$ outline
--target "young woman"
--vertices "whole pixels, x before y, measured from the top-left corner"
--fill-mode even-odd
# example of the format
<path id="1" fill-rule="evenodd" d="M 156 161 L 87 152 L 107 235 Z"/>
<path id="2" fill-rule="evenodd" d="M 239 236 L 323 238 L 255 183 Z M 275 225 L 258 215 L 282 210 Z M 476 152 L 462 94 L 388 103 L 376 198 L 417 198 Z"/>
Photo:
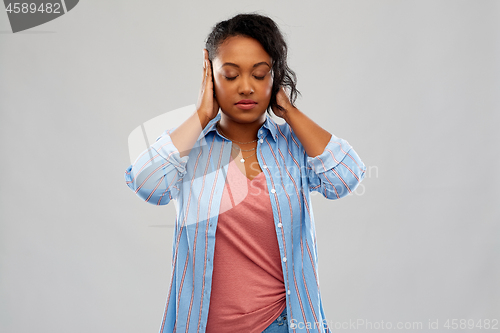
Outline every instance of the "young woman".
<path id="1" fill-rule="evenodd" d="M 294 331 L 329 332 L 319 290 L 316 238 L 310 192 L 317 191 L 329 199 L 341 198 L 354 190 L 365 174 L 365 166 L 347 142 L 330 134 L 293 105 L 297 95 L 295 75 L 287 65 L 287 46 L 276 24 L 268 17 L 255 14 L 240 14 L 215 26 L 207 39 L 203 65 L 203 78 L 196 112 L 177 128 L 166 131 L 126 170 L 126 184 L 147 202 L 161 206 L 176 201 L 177 215 L 174 234 L 171 281 L 165 312 L 160 332 L 283 332 Z M 271 110 L 276 115 L 286 122 L 278 126 L 271 117 Z"/>

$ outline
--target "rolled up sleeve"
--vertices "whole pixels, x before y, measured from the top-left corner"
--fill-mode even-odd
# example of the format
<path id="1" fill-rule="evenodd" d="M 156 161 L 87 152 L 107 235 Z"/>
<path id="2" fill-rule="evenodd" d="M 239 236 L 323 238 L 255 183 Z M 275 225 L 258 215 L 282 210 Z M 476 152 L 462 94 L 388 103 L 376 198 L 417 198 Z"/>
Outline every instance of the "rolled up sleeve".
<path id="1" fill-rule="evenodd" d="M 170 131 L 165 131 L 148 149 L 141 153 L 134 163 L 127 168 L 125 172 L 125 178 L 127 186 L 134 191 L 141 199 L 152 204 L 159 205 L 165 205 L 177 197 L 179 190 L 179 184 L 186 172 L 186 164 L 189 160 L 189 156 L 180 157 L 180 153 L 172 142 L 170 135 Z"/>
<path id="2" fill-rule="evenodd" d="M 366 167 L 357 154 L 347 141 L 333 135 L 324 150 L 320 155 L 313 157 L 307 156 L 309 185 L 310 191 L 317 191 L 323 194 L 327 199 L 338 199 L 343 197 L 354 191 L 365 175 Z"/>

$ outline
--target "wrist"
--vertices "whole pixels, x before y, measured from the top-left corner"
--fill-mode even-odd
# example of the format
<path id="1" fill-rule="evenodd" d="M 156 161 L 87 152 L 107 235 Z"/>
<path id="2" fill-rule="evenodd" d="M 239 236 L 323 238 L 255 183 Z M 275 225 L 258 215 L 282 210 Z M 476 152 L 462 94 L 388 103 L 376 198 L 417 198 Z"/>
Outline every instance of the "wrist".
<path id="1" fill-rule="evenodd" d="M 288 123 L 290 123 L 298 112 L 300 112 L 297 108 L 293 107 L 289 107 L 288 109 L 287 107 L 283 113 L 283 119 Z"/>
<path id="2" fill-rule="evenodd" d="M 205 128 L 208 124 L 213 118 L 211 118 L 204 112 L 199 109 L 196 112 L 200 122 L 201 126 L 201 128 Z"/>

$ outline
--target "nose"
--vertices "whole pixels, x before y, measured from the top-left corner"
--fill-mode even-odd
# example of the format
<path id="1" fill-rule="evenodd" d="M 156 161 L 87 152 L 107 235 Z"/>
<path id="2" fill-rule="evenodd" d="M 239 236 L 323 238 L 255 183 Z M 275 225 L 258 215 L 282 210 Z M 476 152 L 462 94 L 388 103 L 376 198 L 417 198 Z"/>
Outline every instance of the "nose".
<path id="1" fill-rule="evenodd" d="M 249 95 L 253 93 L 254 91 L 250 78 L 244 77 L 241 78 L 238 90 L 239 94 L 244 95 Z"/>

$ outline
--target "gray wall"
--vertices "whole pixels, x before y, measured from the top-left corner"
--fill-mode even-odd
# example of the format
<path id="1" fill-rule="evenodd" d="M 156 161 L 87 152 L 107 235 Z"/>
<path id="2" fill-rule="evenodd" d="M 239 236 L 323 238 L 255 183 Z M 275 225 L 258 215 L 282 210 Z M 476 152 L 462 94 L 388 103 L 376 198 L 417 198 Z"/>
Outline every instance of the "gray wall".
<path id="1" fill-rule="evenodd" d="M 23 33 L 11 34 L 5 10 L 0 13 L 0 332 L 157 332 L 161 322 L 169 282 L 174 205 L 155 207 L 143 202 L 125 185 L 123 173 L 130 163 L 126 141 L 134 128 L 158 115 L 196 102 L 200 84 L 203 42 L 212 25 L 239 12 L 258 11 L 274 18 L 288 37 L 290 66 L 298 73 L 298 86 L 303 96 L 298 102 L 299 108 L 332 133 L 349 141 L 368 167 L 367 177 L 355 194 L 338 201 L 329 201 L 318 195 L 312 197 L 318 236 L 320 284 L 326 315 L 331 324 L 362 320 L 378 323 L 421 322 L 425 330 L 430 319 L 442 329 L 446 319 L 500 319 L 499 192 L 500 28 L 500 2 L 483 0 L 341 1 L 252 1 L 242 6 L 233 1 L 199 1 L 195 3 L 161 1 L 85 0 L 64 16 Z M 352 331 L 375 331 L 362 324 Z"/>

